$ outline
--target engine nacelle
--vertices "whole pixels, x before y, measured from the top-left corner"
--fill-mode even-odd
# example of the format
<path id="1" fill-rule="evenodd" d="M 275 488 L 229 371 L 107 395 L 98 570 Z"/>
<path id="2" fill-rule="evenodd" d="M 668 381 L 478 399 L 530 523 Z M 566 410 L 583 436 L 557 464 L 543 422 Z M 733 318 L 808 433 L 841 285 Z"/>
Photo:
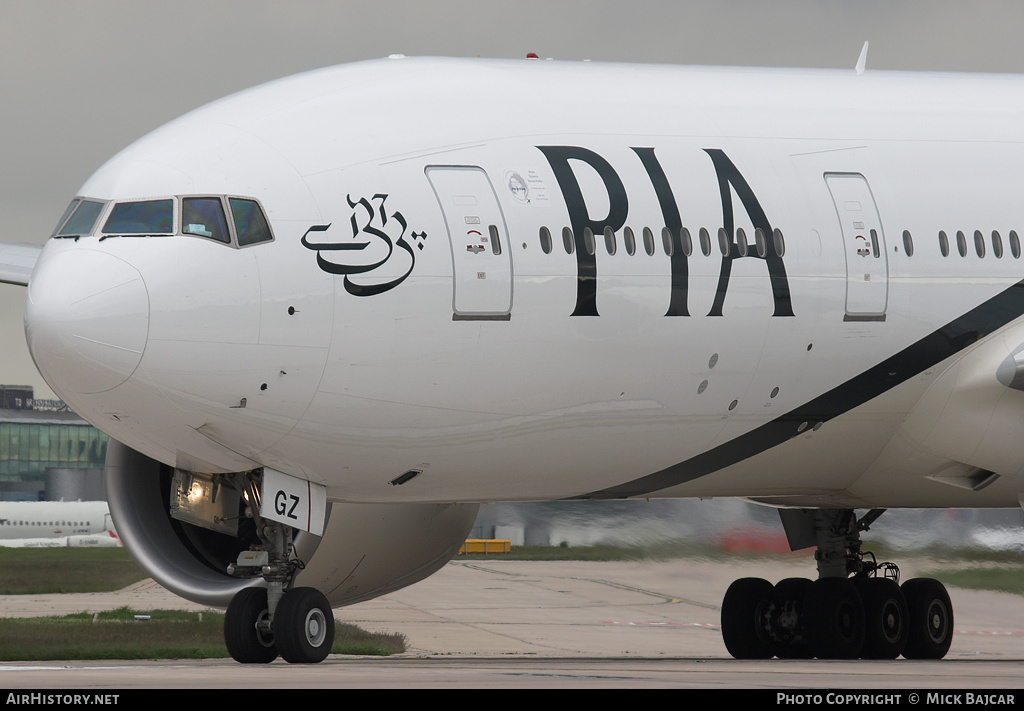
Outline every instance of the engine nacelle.
<path id="1" fill-rule="evenodd" d="M 475 521 L 479 504 L 356 504 L 330 503 L 327 524 L 322 538 L 299 532 L 294 541 L 297 556 L 306 564 L 295 580 L 298 586 L 314 587 L 323 592 L 334 607 L 370 599 L 418 582 L 437 571 L 457 553 Z M 261 578 L 245 579 L 229 576 L 225 570 L 254 539 L 254 531 L 231 537 L 171 518 L 168 507 L 172 469 L 112 439 L 108 446 L 105 475 L 109 510 L 122 541 L 142 567 L 163 586 L 188 600 L 224 608 L 241 588 L 265 584 Z"/>

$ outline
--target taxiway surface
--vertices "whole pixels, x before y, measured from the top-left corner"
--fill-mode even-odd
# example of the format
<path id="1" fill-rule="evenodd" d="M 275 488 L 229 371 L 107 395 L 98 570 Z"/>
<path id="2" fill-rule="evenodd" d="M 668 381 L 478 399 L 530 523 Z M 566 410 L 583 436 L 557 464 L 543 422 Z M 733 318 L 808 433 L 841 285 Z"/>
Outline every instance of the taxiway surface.
<path id="1" fill-rule="evenodd" d="M 334 611 L 338 618 L 370 630 L 399 632 L 407 636 L 409 651 L 389 658 L 331 656 L 321 665 L 288 665 L 280 660 L 268 666 L 243 667 L 228 660 L 126 662 L 87 662 L 9 663 L 0 665 L 0 688 L 92 689 L 257 687 L 262 688 L 385 687 L 447 688 L 460 687 L 679 687 L 773 689 L 842 688 L 928 689 L 1024 689 L 1024 597 L 1003 593 L 949 588 L 955 611 L 955 637 L 947 659 L 935 662 L 809 661 L 738 661 L 730 659 L 722 643 L 719 622 L 721 596 L 734 578 L 752 576 L 776 580 L 810 573 L 803 556 L 788 561 L 751 559 L 592 563 L 565 562 L 455 561 L 421 583 L 372 601 Z M 0 596 L 0 616 L 25 616 L 108 609 L 128 605 L 140 610 L 166 608 L 200 609 L 148 581 L 113 594 Z M 913 563 L 903 562 L 904 580 L 917 574 Z"/>

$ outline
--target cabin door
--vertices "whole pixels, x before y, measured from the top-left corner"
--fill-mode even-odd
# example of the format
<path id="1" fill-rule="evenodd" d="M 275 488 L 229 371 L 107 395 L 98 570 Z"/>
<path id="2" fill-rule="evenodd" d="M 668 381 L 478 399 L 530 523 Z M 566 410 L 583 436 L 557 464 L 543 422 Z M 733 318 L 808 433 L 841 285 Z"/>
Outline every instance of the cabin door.
<path id="1" fill-rule="evenodd" d="M 509 320 L 512 302 L 512 270 L 511 251 L 504 219 L 493 188 L 485 172 L 477 167 L 447 166 L 431 166 L 426 169 L 426 174 L 434 190 L 445 219 L 452 253 L 454 284 L 453 307 L 454 319 L 482 319 Z"/>
<path id="2" fill-rule="evenodd" d="M 881 221 L 869 187 L 863 175 L 855 173 L 826 173 L 825 178 L 836 208 L 845 249 L 846 265 L 846 313 L 844 321 L 884 321 L 887 304 L 888 272 L 887 265 L 887 255 Z"/>

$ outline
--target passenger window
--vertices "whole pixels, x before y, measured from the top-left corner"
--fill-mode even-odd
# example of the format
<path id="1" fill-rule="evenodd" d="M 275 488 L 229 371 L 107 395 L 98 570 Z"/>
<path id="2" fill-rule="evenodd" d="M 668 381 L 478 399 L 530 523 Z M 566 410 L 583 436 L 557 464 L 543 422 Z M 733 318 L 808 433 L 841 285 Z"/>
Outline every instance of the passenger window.
<path id="1" fill-rule="evenodd" d="M 736 230 L 736 242 L 739 254 L 742 258 L 748 256 L 749 249 L 745 232 L 741 227 Z"/>
<path id="2" fill-rule="evenodd" d="M 73 213 L 57 234 L 62 235 L 87 235 L 92 233 L 98 218 L 105 207 L 105 203 L 91 200 L 82 200 Z"/>
<path id="3" fill-rule="evenodd" d="M 981 231 L 977 230 L 974 233 L 975 248 L 978 258 L 984 258 L 986 250 L 984 237 Z"/>
<path id="4" fill-rule="evenodd" d="M 767 256 L 767 241 L 763 229 L 759 228 L 755 228 L 755 243 L 757 254 L 761 259 Z"/>
<path id="5" fill-rule="evenodd" d="M 625 227 L 624 229 L 623 236 L 624 246 L 628 255 L 633 256 L 636 250 L 636 245 L 634 233 L 630 227 Z"/>
<path id="6" fill-rule="evenodd" d="M 705 257 L 711 255 L 711 242 L 710 235 L 707 229 L 702 227 L 699 231 L 699 239 L 701 246 L 701 250 Z"/>
<path id="7" fill-rule="evenodd" d="M 492 253 L 495 255 L 501 255 L 501 247 L 499 233 L 497 226 L 492 224 L 488 227 L 491 243 Z"/>
<path id="8" fill-rule="evenodd" d="M 692 254 L 693 248 L 692 239 L 688 229 L 684 227 L 680 232 L 680 240 L 683 253 L 688 259 Z"/>
<path id="9" fill-rule="evenodd" d="M 552 239 L 550 231 L 545 225 L 540 228 L 539 236 L 541 248 L 544 254 L 550 254 L 552 250 Z"/>
<path id="10" fill-rule="evenodd" d="M 563 228 L 562 233 L 563 246 L 566 253 L 570 255 L 574 253 L 575 244 L 573 230 L 567 226 Z"/>
<path id="11" fill-rule="evenodd" d="M 666 255 L 670 257 L 674 255 L 674 245 L 672 232 L 670 228 L 664 227 L 662 231 L 662 236 L 663 248 Z"/>
<path id="12" fill-rule="evenodd" d="M 1014 258 L 1020 258 L 1021 254 L 1021 245 L 1017 234 L 1015 231 L 1011 230 L 1009 234 L 1009 238 L 1011 253 Z"/>
<path id="13" fill-rule="evenodd" d="M 908 257 L 912 257 L 914 252 L 914 248 L 911 234 L 908 230 L 904 230 L 903 235 L 903 241 L 905 252 Z"/>
<path id="14" fill-rule="evenodd" d="M 957 231 L 956 238 L 958 251 L 961 257 L 965 257 L 967 253 L 967 244 L 965 234 L 961 231 Z"/>
<path id="15" fill-rule="evenodd" d="M 773 232 L 773 241 L 776 255 L 782 258 L 785 254 L 785 243 L 783 234 L 780 229 L 776 228 Z"/>
<path id="16" fill-rule="evenodd" d="M 170 199 L 119 203 L 115 205 L 102 230 L 103 234 L 113 234 L 128 235 L 133 234 L 146 235 L 169 234 L 173 233 L 173 207 L 174 201 Z"/>
<path id="17" fill-rule="evenodd" d="M 998 231 L 993 231 L 991 234 L 993 253 L 997 259 L 1001 259 L 1003 255 L 1003 246 L 1001 237 Z"/>
<path id="18" fill-rule="evenodd" d="M 617 249 L 614 230 L 609 226 L 605 226 L 603 232 L 606 250 L 609 255 L 614 255 Z"/>
<path id="19" fill-rule="evenodd" d="M 230 233 L 220 198 L 208 197 L 182 199 L 182 233 L 190 235 L 196 235 L 209 238 L 226 243 L 230 243 Z"/>
<path id="20" fill-rule="evenodd" d="M 259 242 L 270 241 L 274 238 L 261 208 L 255 201 L 238 198 L 228 198 L 239 246 L 245 246 Z"/>
<path id="21" fill-rule="evenodd" d="M 644 227 L 642 235 L 643 239 L 645 252 L 651 257 L 655 251 L 655 244 L 652 230 L 648 227 Z"/>
<path id="22" fill-rule="evenodd" d="M 594 256 L 596 249 L 596 244 L 594 234 L 590 227 L 586 227 L 583 234 L 584 240 L 584 247 L 587 255 Z"/>
<path id="23" fill-rule="evenodd" d="M 944 231 L 940 231 L 938 235 L 939 241 L 940 251 L 943 257 L 948 257 L 950 252 L 948 237 Z"/>

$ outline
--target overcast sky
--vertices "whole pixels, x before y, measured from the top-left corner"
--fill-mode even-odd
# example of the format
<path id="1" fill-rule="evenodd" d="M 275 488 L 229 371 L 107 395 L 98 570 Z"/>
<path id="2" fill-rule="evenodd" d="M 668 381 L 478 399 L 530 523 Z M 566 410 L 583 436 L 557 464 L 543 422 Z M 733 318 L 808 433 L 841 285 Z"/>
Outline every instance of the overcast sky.
<path id="1" fill-rule="evenodd" d="M 1024 67 L 1024 3 L 1019 0 L 926 1 L 870 0 L 503 0 L 376 0 L 370 3 L 315 0 L 174 0 L 0 0 L 0 240 L 42 243 L 79 187 L 107 158 L 142 135 L 185 112 L 228 93 L 300 71 L 391 54 L 502 57 L 524 57 L 527 52 L 569 60 L 853 68 L 864 40 L 871 41 L 868 69 L 1020 72 Z M 24 288 L 0 285 L 0 383 L 36 385 L 37 396 L 52 396 L 29 359 L 22 328 Z"/>

